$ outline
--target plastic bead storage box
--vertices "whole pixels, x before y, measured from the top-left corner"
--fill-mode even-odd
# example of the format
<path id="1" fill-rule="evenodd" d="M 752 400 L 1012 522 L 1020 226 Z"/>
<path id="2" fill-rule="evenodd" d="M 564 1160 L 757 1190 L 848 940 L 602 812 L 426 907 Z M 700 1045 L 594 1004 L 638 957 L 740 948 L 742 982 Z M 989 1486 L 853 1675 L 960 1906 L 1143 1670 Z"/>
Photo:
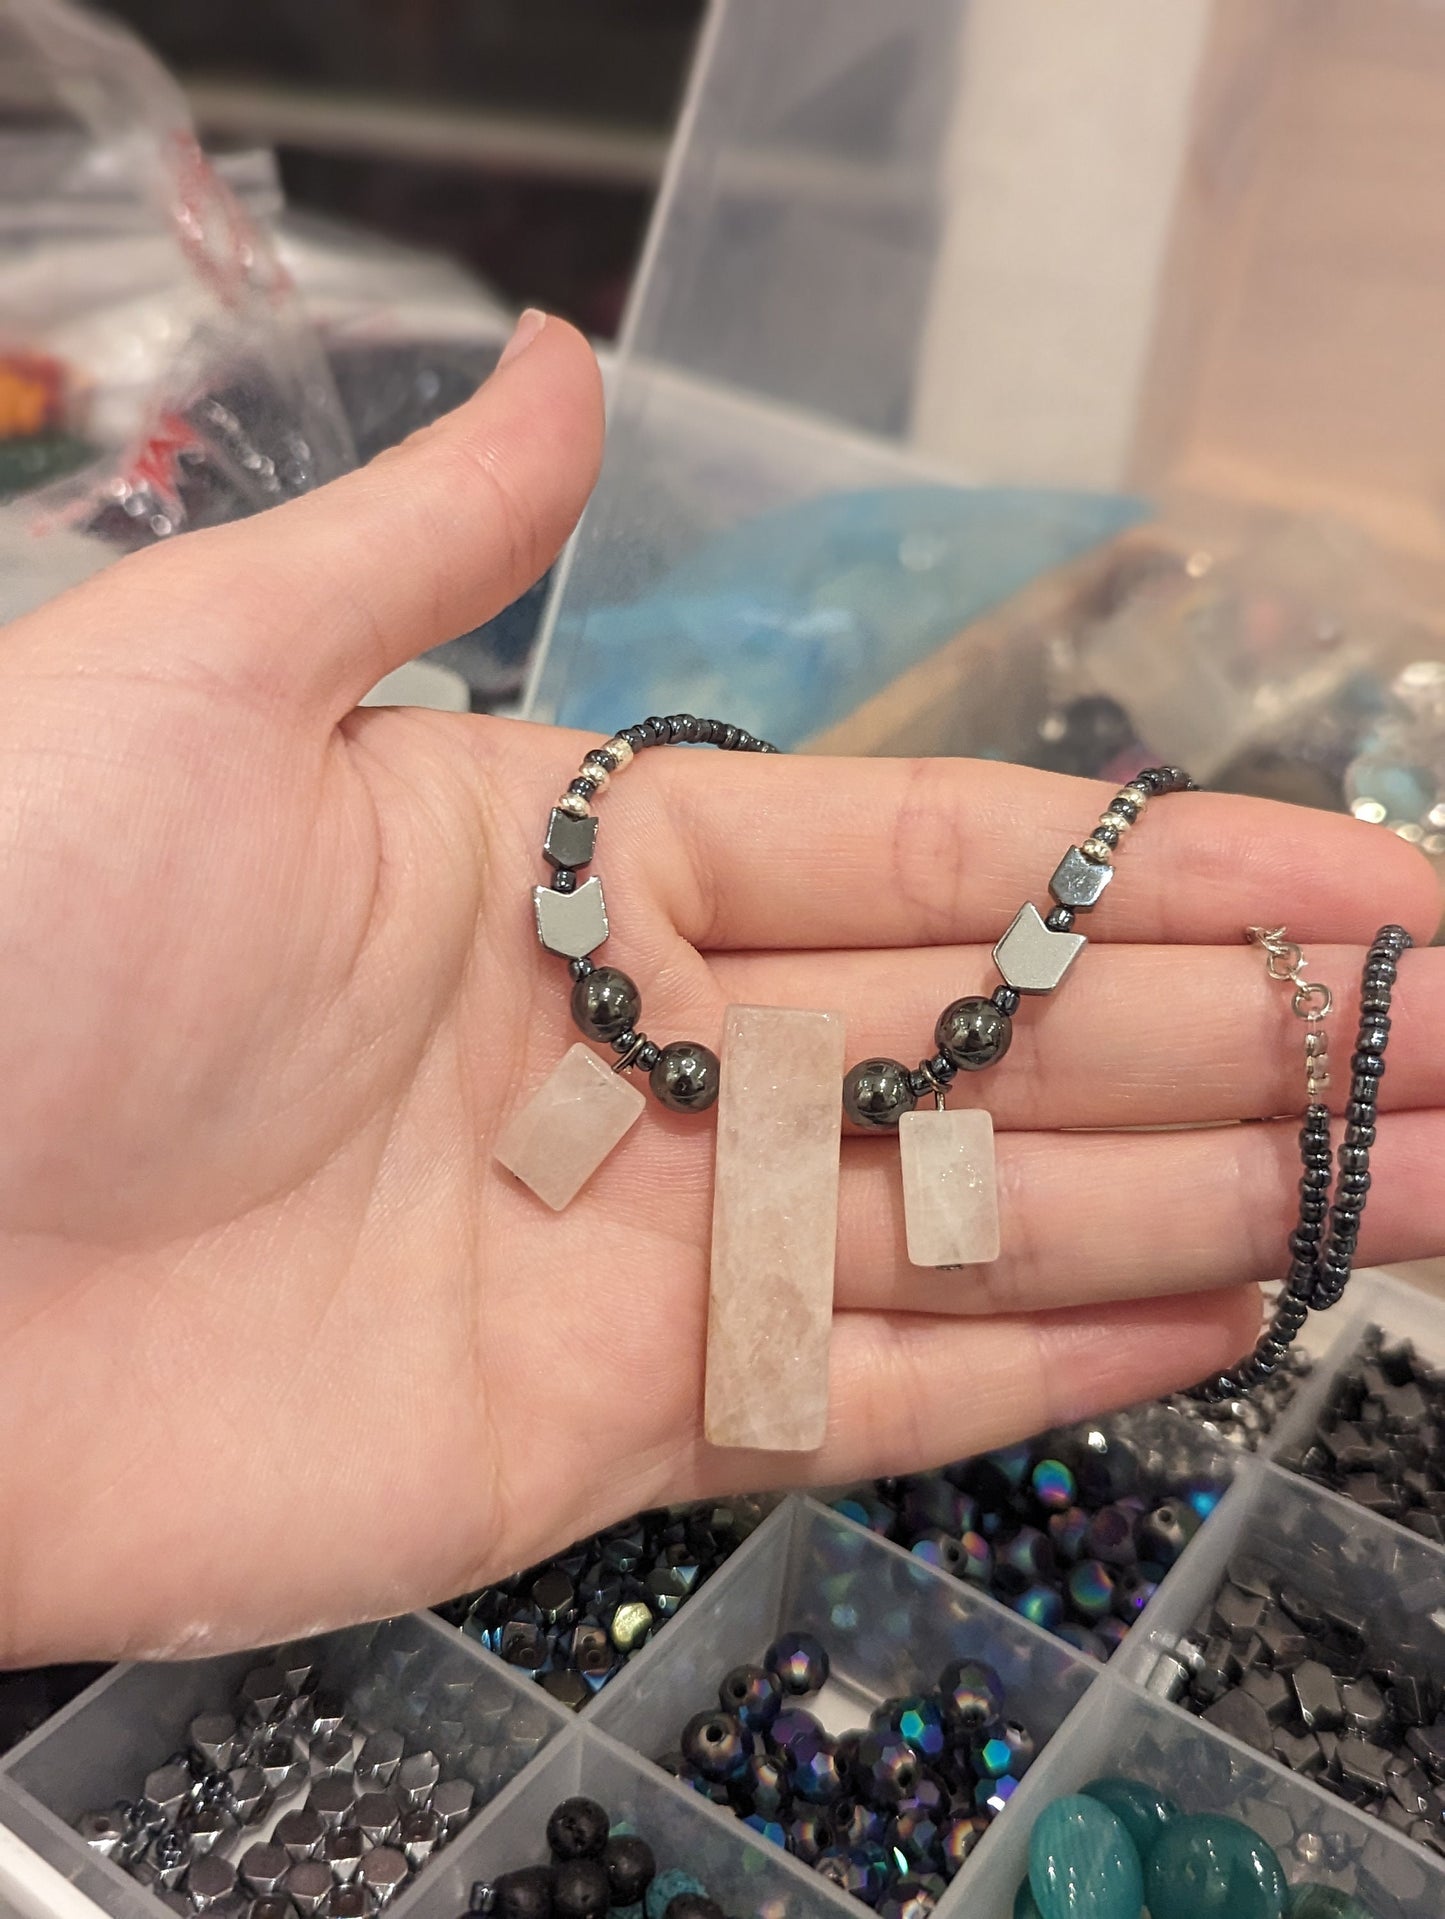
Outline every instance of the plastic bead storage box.
<path id="1" fill-rule="evenodd" d="M 692 1716 L 717 1709 L 719 1681 L 789 1634 L 810 1634 L 828 1650 L 830 1673 L 821 1691 L 797 1700 L 834 1737 L 885 1719 L 888 1702 L 932 1693 L 954 1661 L 991 1667 L 1026 1741 L 1012 1772 L 981 1780 L 992 1823 L 933 1880 L 940 1919 L 1012 1919 L 1034 1824 L 1047 1807 L 1103 1775 L 1138 1778 L 1193 1812 L 1241 1819 L 1274 1851 L 1290 1884 L 1336 1888 L 1340 1910 L 1380 1919 L 1438 1919 L 1445 1911 L 1445 1861 L 1428 1841 L 1445 1829 L 1444 1763 L 1445 1747 L 1445 1550 L 1417 1530 L 1290 1470 L 1287 1460 L 1335 1468 L 1314 1437 L 1361 1350 L 1404 1379 L 1411 1341 L 1415 1375 L 1428 1383 L 1445 1353 L 1445 1311 L 1410 1286 L 1363 1275 L 1342 1310 L 1334 1344 L 1255 1454 L 1222 1446 L 1194 1421 L 1160 1411 L 1202 1477 L 1233 1478 L 1107 1665 L 1024 1618 L 1000 1600 L 811 1497 L 787 1498 L 579 1712 L 446 1621 L 427 1613 L 325 1636 L 275 1655 L 278 1668 L 311 1671 L 318 1697 L 363 1735 L 390 1734 L 397 1752 L 435 1755 L 454 1815 L 447 1835 L 393 1893 L 366 1885 L 365 1907 L 412 1919 L 460 1919 L 477 1882 L 547 1860 L 546 1819 L 560 1800 L 583 1793 L 649 1841 L 661 1872 L 687 1871 L 733 1919 L 812 1919 L 869 1909 L 765 1829 L 663 1767 Z M 0 1761 L 0 1822 L 70 1881 L 68 1912 L 79 1893 L 119 1919 L 198 1909 L 183 1883 L 142 1882 L 74 1829 L 83 1815 L 140 1799 L 148 1776 L 185 1750 L 196 1714 L 233 1710 L 256 1653 L 202 1662 L 116 1667 Z M 1358 1729 L 1323 1725 L 1303 1770 L 1291 1770 L 1246 1708 L 1245 1737 L 1199 1716 L 1267 1660 L 1242 1617 L 1232 1641 L 1214 1610 L 1229 1581 L 1237 1592 L 1306 1594 L 1322 1640 L 1363 1645 L 1342 1685 L 1360 1682 L 1391 1712 L 1406 1698 L 1423 1738 L 1391 1762 L 1403 1727 L 1382 1731 L 1379 1790 L 1338 1759 Z M 271 1799 L 271 1823 L 304 1804 L 318 1777 L 302 1743 Z M 10 1846 L 0 1856 L 0 1891 L 42 1911 L 44 1875 L 29 1883 Z M 1419 1459 L 1430 1433 L 1393 1434 L 1424 1511 L 1432 1469 Z M 213 1851 L 231 1861 L 269 1830 L 224 1831 Z M 1375 1505 L 1389 1473 L 1378 1456 L 1365 1492 Z M 252 1898 L 240 1892 L 218 1909 L 246 1917 Z M 1409 1766 L 1418 1797 L 1389 1790 Z"/>

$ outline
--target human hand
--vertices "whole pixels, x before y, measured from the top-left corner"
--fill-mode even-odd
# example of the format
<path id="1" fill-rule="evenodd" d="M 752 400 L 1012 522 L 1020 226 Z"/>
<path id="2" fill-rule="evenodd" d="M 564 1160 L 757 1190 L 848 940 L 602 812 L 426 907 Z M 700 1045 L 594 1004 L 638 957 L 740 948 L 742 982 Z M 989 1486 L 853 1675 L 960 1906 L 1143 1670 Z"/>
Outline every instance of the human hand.
<path id="1" fill-rule="evenodd" d="M 0 1060 L 8 1112 L 0 1168 L 0 1659 L 216 1650 L 400 1610 L 482 1583 L 637 1507 L 743 1487 L 916 1468 L 1191 1381 L 1241 1354 L 1258 1330 L 1256 1281 L 1280 1274 L 1294 1209 L 1296 1123 L 1216 1125 L 1300 1109 L 1300 1036 L 1241 928 L 1285 921 L 1335 995 L 1342 1048 L 1363 946 L 1384 919 L 1429 938 L 1440 904 L 1424 861 L 1376 828 L 1244 799 L 1189 794 L 1150 808 L 1064 991 L 1021 1017 L 1009 1061 L 980 1088 L 997 1124 L 1004 1256 L 962 1275 L 907 1264 L 896 1144 L 854 1136 L 844 1142 L 829 1440 L 815 1457 L 718 1454 L 700 1436 L 713 1124 L 650 1110 L 567 1211 L 555 1217 L 490 1161 L 495 1132 L 572 1043 L 565 968 L 536 947 L 529 897 L 548 808 L 588 743 L 546 728 L 354 704 L 387 669 L 497 610 L 552 558 L 591 486 L 601 441 L 597 374 L 583 342 L 554 320 L 462 410 L 360 473 L 269 515 L 139 555 L 13 626 L 0 639 Z M 717 1043 L 726 1002 L 841 1009 L 850 1051 L 918 1058 L 946 1001 L 987 985 L 989 946 L 1111 790 L 992 764 L 816 761 L 660 751 L 643 756 L 601 803 L 614 961 L 641 984 L 653 1033 Z M 1405 1258 L 1445 1247 L 1445 952 L 1417 951 L 1403 963 L 1363 1258 Z"/>

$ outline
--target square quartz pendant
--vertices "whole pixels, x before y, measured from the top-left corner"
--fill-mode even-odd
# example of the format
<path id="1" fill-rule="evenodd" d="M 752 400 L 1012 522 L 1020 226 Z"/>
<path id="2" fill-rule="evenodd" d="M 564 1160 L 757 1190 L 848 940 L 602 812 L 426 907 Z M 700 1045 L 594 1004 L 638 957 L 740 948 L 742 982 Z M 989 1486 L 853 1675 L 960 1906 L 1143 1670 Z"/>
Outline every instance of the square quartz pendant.
<path id="1" fill-rule="evenodd" d="M 993 1128 L 989 1113 L 973 1109 L 923 1110 L 903 1114 L 899 1128 L 908 1254 L 911 1262 L 919 1267 L 942 1268 L 991 1263 L 999 1257 L 1000 1241 Z"/>
<path id="2" fill-rule="evenodd" d="M 493 1157 L 555 1211 L 563 1210 L 637 1120 L 646 1102 L 641 1091 L 598 1058 L 586 1045 L 579 1043 L 570 1048 L 551 1075 L 504 1127 Z"/>

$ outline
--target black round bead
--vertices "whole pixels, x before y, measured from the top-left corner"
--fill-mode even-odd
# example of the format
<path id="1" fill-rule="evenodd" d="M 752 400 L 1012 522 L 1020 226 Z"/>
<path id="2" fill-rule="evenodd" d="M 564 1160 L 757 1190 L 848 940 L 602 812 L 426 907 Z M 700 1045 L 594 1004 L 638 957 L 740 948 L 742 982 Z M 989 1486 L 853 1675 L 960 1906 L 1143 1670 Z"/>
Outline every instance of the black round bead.
<path id="1" fill-rule="evenodd" d="M 720 1063 L 717 1055 L 697 1042 L 675 1041 L 662 1048 L 649 1076 L 650 1089 L 662 1105 L 680 1113 L 698 1113 L 710 1108 L 717 1100 L 720 1084 Z"/>
<path id="2" fill-rule="evenodd" d="M 1346 1108 L 1346 1119 L 1349 1124 L 1373 1127 L 1376 1119 L 1375 1102 L 1371 1096 L 1364 1099 L 1352 1099 Z"/>
<path id="3" fill-rule="evenodd" d="M 576 888 L 576 870 L 565 868 L 559 868 L 554 871 L 552 882 L 552 890 L 565 894 L 574 892 Z"/>
<path id="4" fill-rule="evenodd" d="M 995 1064 L 1008 1051 L 1012 1037 L 1012 1019 L 993 1000 L 979 996 L 968 996 L 951 1003 L 940 1016 L 935 1029 L 935 1043 L 940 1053 L 962 1071 L 978 1071 Z"/>
<path id="5" fill-rule="evenodd" d="M 588 956 L 569 961 L 568 970 L 574 981 L 588 978 L 596 969 L 595 964 Z"/>
<path id="6" fill-rule="evenodd" d="M 552 1919 L 552 1872 L 545 1867 L 530 1867 L 516 1870 L 500 1876 L 496 1882 L 496 1919 Z"/>
<path id="7" fill-rule="evenodd" d="M 661 1049 L 649 1040 L 639 1050 L 635 1063 L 639 1071 L 650 1074 L 661 1057 Z"/>
<path id="8" fill-rule="evenodd" d="M 590 780 L 579 777 L 570 782 L 567 791 L 571 794 L 584 800 L 590 800 L 597 790 L 595 784 Z"/>
<path id="9" fill-rule="evenodd" d="M 1132 824 L 1137 821 L 1139 814 L 1138 803 L 1120 792 L 1111 802 L 1107 810 L 1118 814 Z"/>
<path id="10" fill-rule="evenodd" d="M 1351 1071 L 1358 1077 L 1378 1078 L 1384 1073 L 1384 1057 L 1376 1050 L 1361 1050 L 1353 1054 L 1351 1060 Z"/>
<path id="11" fill-rule="evenodd" d="M 611 1909 L 611 1894 L 608 1876 L 600 1858 L 576 1858 L 558 1865 L 553 1876 L 553 1919 L 603 1919 Z"/>
<path id="12" fill-rule="evenodd" d="M 875 1129 L 896 1127 L 903 1114 L 913 1109 L 915 1102 L 908 1069 L 895 1059 L 875 1058 L 861 1062 L 849 1071 L 843 1082 L 843 1106 L 848 1118 L 859 1127 Z"/>
<path id="13" fill-rule="evenodd" d="M 554 1858 L 560 1861 L 600 1857 L 606 1846 L 609 1833 L 609 1819 L 606 1811 L 598 1802 L 583 1796 L 576 1796 L 559 1803 L 547 1822 L 546 1837 Z"/>
<path id="14" fill-rule="evenodd" d="M 610 1040 L 611 1049 L 621 1057 L 626 1056 L 645 1039 L 645 1035 L 638 1032 L 630 1026 Z"/>
<path id="15" fill-rule="evenodd" d="M 684 1727 L 680 1742 L 680 1749 L 687 1763 L 707 1781 L 725 1782 L 740 1775 L 747 1765 L 753 1749 L 753 1740 L 735 1715 L 714 1710 L 695 1714 Z"/>
<path id="16" fill-rule="evenodd" d="M 1089 836 L 1112 849 L 1117 847 L 1120 835 L 1119 828 L 1101 823 L 1093 828 Z"/>
<path id="17" fill-rule="evenodd" d="M 641 1837 L 634 1835 L 619 1835 L 608 1840 L 602 1859 L 615 1906 L 627 1906 L 639 1902 L 656 1874 L 656 1862 L 651 1847 Z"/>
<path id="18" fill-rule="evenodd" d="M 1055 905 L 1045 919 L 1045 925 L 1052 931 L 1067 932 L 1072 929 L 1075 919 L 1074 909 L 1064 905 Z"/>
<path id="19" fill-rule="evenodd" d="M 934 1078 L 946 1082 L 951 1081 L 958 1069 L 942 1053 L 938 1053 L 927 1061 L 927 1068 Z"/>
<path id="20" fill-rule="evenodd" d="M 574 1022 L 585 1035 L 597 1041 L 610 1042 L 633 1027 L 641 1012 L 641 995 L 634 981 L 620 970 L 610 967 L 599 967 L 575 983 L 571 997 L 571 1011 Z"/>
<path id="21" fill-rule="evenodd" d="M 765 1730 L 777 1716 L 782 1707 L 783 1693 L 780 1680 L 760 1665 L 744 1664 L 731 1669 L 720 1682 L 719 1699 L 722 1709 L 738 1718 L 745 1727 L 754 1731 Z"/>
<path id="22" fill-rule="evenodd" d="M 727 1919 L 723 1909 L 708 1896 L 695 1893 L 685 1892 L 674 1896 L 665 1909 L 663 1919 Z"/>
<path id="23" fill-rule="evenodd" d="M 1021 996 L 1017 989 L 1004 983 L 995 989 L 991 996 L 992 1003 L 1011 1018 L 1016 1014 L 1021 1003 Z"/>
<path id="24" fill-rule="evenodd" d="M 1391 1023 L 1388 1017 L 1382 1017 L 1362 1024 L 1355 1042 L 1360 1049 L 1376 1053 L 1382 1052 L 1388 1041 Z"/>
<path id="25" fill-rule="evenodd" d="M 594 765 L 609 775 L 618 770 L 617 759 L 605 749 L 591 749 L 584 757 L 583 768 Z"/>
<path id="26" fill-rule="evenodd" d="M 1375 1125 L 1352 1125 L 1347 1126 L 1346 1135 L 1346 1147 L 1368 1150 L 1375 1142 L 1376 1130 Z"/>

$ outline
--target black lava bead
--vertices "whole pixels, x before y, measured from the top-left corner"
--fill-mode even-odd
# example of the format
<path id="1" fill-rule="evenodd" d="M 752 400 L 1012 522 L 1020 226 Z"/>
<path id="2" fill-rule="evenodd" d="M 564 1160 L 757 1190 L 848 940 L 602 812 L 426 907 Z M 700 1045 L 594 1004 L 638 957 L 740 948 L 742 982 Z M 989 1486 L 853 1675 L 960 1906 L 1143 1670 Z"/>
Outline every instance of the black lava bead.
<path id="1" fill-rule="evenodd" d="M 599 1858 L 575 1858 L 559 1864 L 554 1871 L 552 1894 L 554 1919 L 603 1919 L 611 1907 L 611 1895 L 608 1875 Z"/>
<path id="2" fill-rule="evenodd" d="M 597 1041 L 610 1042 L 634 1026 L 641 1013 L 641 995 L 635 983 L 626 974 L 615 968 L 599 967 L 574 984 L 571 996 L 571 1011 L 574 1022 L 585 1035 Z"/>
<path id="3" fill-rule="evenodd" d="M 530 1867 L 503 1874 L 496 1882 L 496 1913 L 499 1919 L 553 1919 L 552 1874 L 548 1868 Z"/>
<path id="4" fill-rule="evenodd" d="M 646 1841 L 635 1835 L 619 1835 L 609 1840 L 602 1857 L 614 1903 L 620 1907 L 640 1902 L 656 1874 L 656 1861 L 651 1848 Z"/>
<path id="5" fill-rule="evenodd" d="M 553 1857 L 559 1861 L 599 1857 L 607 1846 L 609 1831 L 608 1814 L 600 1804 L 586 1797 L 578 1796 L 563 1801 L 555 1808 L 548 1821 L 546 1835 Z"/>
<path id="6" fill-rule="evenodd" d="M 962 1071 L 978 1071 L 993 1065 L 1008 1051 L 1012 1036 L 1012 1022 L 1008 1015 L 989 998 L 970 996 L 955 1001 L 940 1014 L 935 1031 L 935 1042 L 940 1052 Z"/>
<path id="7" fill-rule="evenodd" d="M 875 1058 L 861 1062 L 849 1071 L 843 1082 L 843 1104 L 846 1115 L 856 1126 L 879 1129 L 896 1127 L 904 1113 L 912 1110 L 915 1102 L 908 1069 L 897 1060 Z"/>
<path id="8" fill-rule="evenodd" d="M 717 1100 L 720 1083 L 720 1065 L 717 1055 L 706 1047 L 691 1041 L 677 1041 L 663 1047 L 649 1077 L 652 1092 L 662 1105 L 681 1113 L 698 1113 L 710 1108 Z"/>
<path id="9" fill-rule="evenodd" d="M 709 1897 L 695 1893 L 682 1893 L 675 1896 L 665 1909 L 664 1919 L 726 1919 L 723 1909 Z"/>

